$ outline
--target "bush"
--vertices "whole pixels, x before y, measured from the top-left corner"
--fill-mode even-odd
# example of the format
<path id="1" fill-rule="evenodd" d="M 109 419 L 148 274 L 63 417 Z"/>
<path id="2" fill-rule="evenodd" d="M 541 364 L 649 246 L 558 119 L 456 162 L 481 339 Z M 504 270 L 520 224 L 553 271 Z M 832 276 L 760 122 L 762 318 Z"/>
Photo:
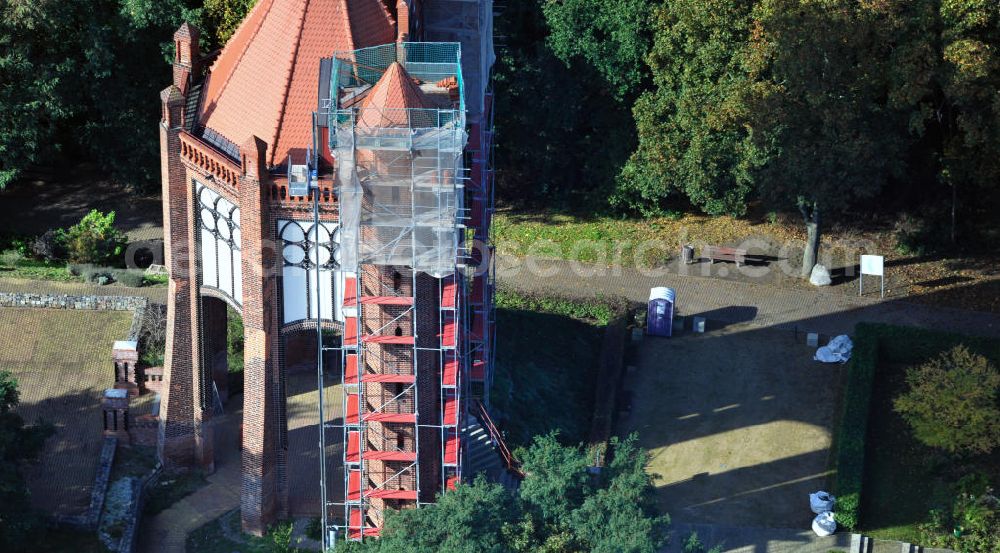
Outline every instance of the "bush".
<path id="1" fill-rule="evenodd" d="M 115 212 L 113 211 L 105 215 L 97 210 L 93 210 L 77 224 L 65 231 L 65 240 L 66 250 L 70 261 L 84 263 L 107 263 L 114 260 L 123 253 L 127 240 L 125 234 L 114 228 Z"/>
<path id="2" fill-rule="evenodd" d="M 919 525 L 921 542 L 931 547 L 948 548 L 965 553 L 1000 553 L 1000 500 L 991 488 L 977 476 L 971 475 L 960 480 L 951 510 L 932 510 L 930 522 Z M 970 481 L 974 481 L 977 485 L 969 486 Z"/>
<path id="3" fill-rule="evenodd" d="M 91 265 L 89 267 L 83 270 L 82 275 L 85 281 L 96 284 L 105 285 L 114 281 L 114 277 L 113 270 L 105 267 L 99 267 Z"/>
<path id="4" fill-rule="evenodd" d="M 65 259 L 67 253 L 65 232 L 61 229 L 51 229 L 35 239 L 31 244 L 31 253 L 36 257 L 50 262 Z"/>
<path id="5" fill-rule="evenodd" d="M 874 377 L 878 358 L 878 338 L 873 332 L 865 332 L 868 325 L 858 324 L 851 361 L 848 366 L 848 379 L 845 391 L 844 406 L 837 434 L 836 480 L 835 489 L 838 499 L 835 515 L 838 524 L 849 529 L 856 529 L 860 521 L 860 501 L 865 463 L 865 444 Z"/>
<path id="6" fill-rule="evenodd" d="M 860 493 L 855 492 L 844 496 L 838 497 L 835 506 L 835 520 L 839 526 L 852 530 L 858 528 L 860 521 Z"/>
<path id="7" fill-rule="evenodd" d="M 25 258 L 18 250 L 8 250 L 0 254 L 0 264 L 9 267 L 15 267 Z"/>
<path id="8" fill-rule="evenodd" d="M 144 271 L 132 269 L 127 270 L 117 270 L 113 272 L 113 277 L 115 281 L 130 287 L 141 287 L 145 281 Z"/>
<path id="9" fill-rule="evenodd" d="M 894 408 L 911 426 L 917 439 L 929 446 L 943 449 L 951 453 L 988 453 L 1000 444 L 1000 409 L 997 402 L 1000 391 L 1000 372 L 984 356 L 973 353 L 963 345 L 959 345 L 920 366 L 909 368 L 906 377 L 909 390 L 894 400 Z"/>
<path id="10" fill-rule="evenodd" d="M 86 272 L 96 267 L 92 264 L 82 263 L 71 263 L 67 265 L 67 269 L 72 275 L 77 276 L 84 276 Z"/>

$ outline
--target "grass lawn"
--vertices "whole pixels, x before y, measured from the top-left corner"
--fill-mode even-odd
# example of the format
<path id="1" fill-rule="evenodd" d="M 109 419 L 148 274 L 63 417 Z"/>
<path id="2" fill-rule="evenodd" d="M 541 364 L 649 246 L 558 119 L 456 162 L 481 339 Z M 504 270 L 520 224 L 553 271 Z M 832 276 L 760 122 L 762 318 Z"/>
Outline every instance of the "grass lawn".
<path id="1" fill-rule="evenodd" d="M 527 445 L 534 436 L 558 430 L 566 443 L 578 443 L 586 440 L 593 414 L 594 386 L 603 328 L 611 314 L 607 305 L 597 302 L 584 303 L 554 298 L 536 298 L 501 289 L 497 295 L 497 342 L 496 373 L 490 399 L 512 446 Z"/>
<path id="2" fill-rule="evenodd" d="M 57 262 L 51 262 L 29 259 L 22 259 L 14 263 L 4 263 L 0 260 L 0 278 L 12 278 L 57 281 L 81 281 L 81 277 L 71 274 L 65 263 Z"/>
<path id="3" fill-rule="evenodd" d="M 891 400 L 905 390 L 905 371 L 909 365 L 898 363 L 885 363 L 878 367 L 871 406 L 862 511 L 864 526 L 874 537 L 901 540 L 914 540 L 918 534 L 917 524 L 925 522 L 931 509 L 948 509 L 952 498 L 951 487 L 935 470 L 945 460 L 941 454 L 915 440 L 907 423 L 893 410 Z"/>
<path id="4" fill-rule="evenodd" d="M 930 351 L 919 354 L 919 359 L 893 360 L 886 354 L 881 354 L 876 371 L 869 417 L 862 499 L 862 530 L 875 537 L 920 543 L 926 541 L 926 534 L 917 526 L 931 522 L 930 510 L 935 509 L 950 512 L 955 493 L 955 485 L 961 477 L 976 472 L 983 472 L 995 486 L 1000 485 L 1000 450 L 988 456 L 978 456 L 960 460 L 916 441 L 908 424 L 893 410 L 892 400 L 906 390 L 905 371 L 933 355 Z M 942 351 L 951 345 L 949 341 L 939 340 L 941 344 L 932 348 Z M 928 332 L 923 344 L 932 343 L 934 333 Z M 993 354 L 1000 353 L 1000 346 L 993 342 Z M 987 345 L 984 351 L 987 355 L 991 347 Z M 948 340 L 962 340 L 951 336 Z M 993 355 L 993 363 L 999 360 Z"/>
<path id="5" fill-rule="evenodd" d="M 103 391 L 113 385 L 114 377 L 110 356 L 110 344 L 127 336 L 133 313 L 125 311 L 104 311 L 0 308 L 0 370 L 11 371 L 18 381 L 22 399 L 17 411 L 28 423 L 42 418 L 54 423 L 56 433 L 47 440 L 39 462 L 28 466 L 26 476 L 34 505 L 50 513 L 78 514 L 89 506 L 91 489 L 96 472 L 102 441 L 100 397 Z"/>
<path id="6" fill-rule="evenodd" d="M 281 522 L 271 527 L 266 536 L 260 538 L 241 533 L 239 510 L 228 513 L 200 527 L 189 535 L 186 542 L 186 552 L 191 553 L 232 553 L 236 551 L 243 553 L 293 553 L 301 551 L 290 544 L 292 527 L 292 522 Z M 230 539 L 236 537 L 239 541 Z"/>

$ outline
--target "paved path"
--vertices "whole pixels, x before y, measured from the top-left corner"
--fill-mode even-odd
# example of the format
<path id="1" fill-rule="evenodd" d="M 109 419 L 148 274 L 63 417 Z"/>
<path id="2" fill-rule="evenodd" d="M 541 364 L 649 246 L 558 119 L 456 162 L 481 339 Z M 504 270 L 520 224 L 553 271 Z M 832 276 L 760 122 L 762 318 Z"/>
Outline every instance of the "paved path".
<path id="1" fill-rule="evenodd" d="M 216 471 L 207 477 L 209 483 L 155 516 L 142 520 L 138 550 L 142 553 L 185 553 L 185 543 L 189 534 L 205 524 L 240 506 L 240 476 L 241 460 L 237 445 L 239 425 L 243 415 L 235 410 L 216 421 L 215 438 Z"/>
<path id="2" fill-rule="evenodd" d="M 682 553 L 684 542 L 692 532 L 696 533 L 700 542 L 704 545 L 706 550 L 719 546 L 724 553 L 827 553 L 831 551 L 847 551 L 852 537 L 849 533 L 839 533 L 825 537 L 820 537 L 808 529 L 737 527 L 720 525 L 672 523 L 670 541 L 661 553 Z"/>
<path id="3" fill-rule="evenodd" d="M 881 300 L 875 294 L 862 298 L 845 294 L 841 291 L 821 288 L 800 290 L 753 283 L 679 274 L 674 270 L 660 271 L 665 274 L 649 274 L 630 268 L 613 268 L 568 261 L 498 256 L 496 261 L 498 281 L 524 291 L 554 292 L 575 297 L 623 296 L 633 301 L 644 302 L 648 300 L 649 288 L 656 286 L 667 286 L 676 289 L 678 310 L 682 316 L 696 315 L 728 323 L 747 322 L 762 326 L 775 326 L 832 335 L 852 333 L 855 325 L 863 321 L 925 327 L 1000 338 L 1000 315 L 926 305 L 888 298 Z"/>

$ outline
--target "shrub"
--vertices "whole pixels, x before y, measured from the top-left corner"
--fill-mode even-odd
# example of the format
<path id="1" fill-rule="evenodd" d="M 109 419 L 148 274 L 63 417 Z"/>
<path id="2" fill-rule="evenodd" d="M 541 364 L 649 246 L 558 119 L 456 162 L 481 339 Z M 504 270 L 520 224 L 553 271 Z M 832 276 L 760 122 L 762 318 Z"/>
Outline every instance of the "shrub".
<path id="1" fill-rule="evenodd" d="M 108 284 L 114 280 L 113 272 L 110 268 L 93 266 L 92 265 L 83 271 L 82 275 L 85 281 L 102 285 Z"/>
<path id="2" fill-rule="evenodd" d="M 968 479 L 964 478 L 960 481 L 950 512 L 946 510 L 935 510 L 931 512 L 930 522 L 919 525 L 920 541 L 928 546 L 951 549 L 965 553 L 997 553 L 1000 549 L 1000 500 L 991 488 L 978 486 L 973 490 L 964 485 Z"/>
<path id="3" fill-rule="evenodd" d="M 835 520 L 839 526 L 852 530 L 857 528 L 859 524 L 860 506 L 860 493 L 854 492 L 846 495 L 838 497 L 835 507 Z"/>
<path id="4" fill-rule="evenodd" d="M 129 269 L 127 270 L 117 270 L 113 272 L 113 276 L 114 280 L 126 286 L 133 287 L 139 287 L 143 285 L 145 280 L 144 272 L 140 270 Z"/>
<path id="5" fill-rule="evenodd" d="M 106 263 L 112 261 L 123 253 L 127 240 L 124 233 L 114 228 L 115 212 L 113 211 L 105 215 L 97 210 L 93 210 L 77 224 L 65 231 L 65 238 L 66 250 L 70 261 L 86 263 Z"/>
<path id="6" fill-rule="evenodd" d="M 15 267 L 25 258 L 18 250 L 8 250 L 0 254 L 0 264 L 9 267 Z"/>
<path id="7" fill-rule="evenodd" d="M 43 234 L 31 242 L 31 253 L 36 257 L 50 262 L 60 260 L 65 258 L 67 254 L 66 245 L 66 237 L 63 229 L 50 229 Z"/>
<path id="8" fill-rule="evenodd" d="M 169 276 L 165 274 L 144 274 L 144 285 L 151 286 L 161 284 L 167 284 L 169 281 Z"/>
<path id="9" fill-rule="evenodd" d="M 906 377 L 909 390 L 894 400 L 894 408 L 911 426 L 917 439 L 929 446 L 943 449 L 951 453 L 988 453 L 1000 443 L 1000 409 L 997 402 L 1000 391 L 1000 372 L 984 356 L 973 353 L 963 345 L 959 345 L 924 364 L 908 369 Z"/>
<path id="10" fill-rule="evenodd" d="M 93 269 L 95 266 L 92 264 L 82 263 L 71 263 L 67 265 L 67 269 L 72 275 L 77 276 L 84 276 L 87 271 Z"/>

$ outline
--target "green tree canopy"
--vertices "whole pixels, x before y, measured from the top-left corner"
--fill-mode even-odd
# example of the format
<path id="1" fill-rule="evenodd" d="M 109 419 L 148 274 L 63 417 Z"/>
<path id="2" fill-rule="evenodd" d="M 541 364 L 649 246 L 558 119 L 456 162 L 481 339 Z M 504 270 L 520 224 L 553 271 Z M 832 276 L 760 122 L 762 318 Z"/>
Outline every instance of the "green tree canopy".
<path id="1" fill-rule="evenodd" d="M 545 19 L 551 30 L 548 41 L 555 54 L 569 66 L 572 59 L 579 58 L 587 61 L 605 80 L 616 98 L 623 99 L 634 93 L 642 83 L 647 73 L 643 60 L 649 47 L 649 20 L 641 15 L 650 12 L 650 0 L 546 0 L 543 8 Z"/>
<path id="2" fill-rule="evenodd" d="M 739 0 L 677 0 L 660 5 L 653 14 L 655 39 L 647 59 L 652 72 L 653 87 L 640 96 L 633 109 L 640 145 L 623 169 L 613 202 L 620 207 L 649 215 L 659 213 L 670 195 L 682 196 L 707 213 L 742 215 L 754 190 L 753 169 L 766 161 L 752 139 L 752 131 L 748 124 L 749 97 L 751 84 L 745 60 L 750 31 L 751 2 Z"/>
<path id="3" fill-rule="evenodd" d="M 614 455 L 602 474 L 593 475 L 588 471 L 589 455 L 583 448 L 562 446 L 553 434 L 537 438 L 530 447 L 519 450 L 526 476 L 517 495 L 482 478 L 439 496 L 437 502 L 420 508 L 389 513 L 380 539 L 347 546 L 345 550 L 387 553 L 473 553 L 486 552 L 509 553 L 570 553 L 584 551 L 615 553 L 653 553 L 663 545 L 668 518 L 657 515 L 653 506 L 651 481 L 645 471 L 646 455 L 636 444 L 635 436 L 612 444 Z"/>
<path id="4" fill-rule="evenodd" d="M 894 400 L 894 408 L 911 426 L 917 439 L 930 446 L 944 449 L 953 453 L 988 453 L 1000 444 L 1000 372 L 983 356 L 972 352 L 964 346 L 957 346 L 922 365 L 908 369 L 906 376 L 908 391 Z"/>

